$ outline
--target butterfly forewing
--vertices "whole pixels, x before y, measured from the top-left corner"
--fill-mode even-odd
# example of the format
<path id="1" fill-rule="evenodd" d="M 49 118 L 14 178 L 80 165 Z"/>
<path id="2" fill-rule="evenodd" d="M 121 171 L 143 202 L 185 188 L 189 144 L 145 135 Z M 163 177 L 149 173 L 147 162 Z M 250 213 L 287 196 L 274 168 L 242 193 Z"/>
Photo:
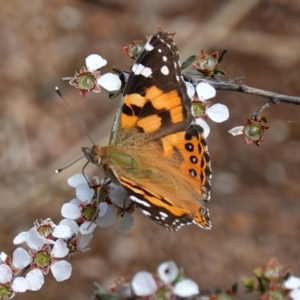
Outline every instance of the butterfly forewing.
<path id="1" fill-rule="evenodd" d="M 144 143 L 157 136 L 185 128 L 192 120 L 191 107 L 191 103 L 186 91 L 186 86 L 181 75 L 178 50 L 172 38 L 165 32 L 158 32 L 149 39 L 140 55 L 133 66 L 126 86 L 123 95 L 120 111 L 116 116 L 113 127 L 110 144 L 121 144 L 124 146 L 132 143 L 132 131 L 135 131 L 135 143 Z M 141 138 L 140 134 L 143 134 Z"/>

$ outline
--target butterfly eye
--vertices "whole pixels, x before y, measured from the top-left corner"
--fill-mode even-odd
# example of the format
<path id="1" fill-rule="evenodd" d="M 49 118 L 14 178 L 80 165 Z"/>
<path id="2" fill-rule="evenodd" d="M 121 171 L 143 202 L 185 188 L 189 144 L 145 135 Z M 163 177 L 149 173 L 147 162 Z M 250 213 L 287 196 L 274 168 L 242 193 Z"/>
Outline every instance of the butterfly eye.
<path id="1" fill-rule="evenodd" d="M 101 161 L 101 159 L 99 155 L 97 154 L 96 154 L 92 156 L 91 159 L 92 163 L 97 164 L 95 165 L 100 165 Z"/>

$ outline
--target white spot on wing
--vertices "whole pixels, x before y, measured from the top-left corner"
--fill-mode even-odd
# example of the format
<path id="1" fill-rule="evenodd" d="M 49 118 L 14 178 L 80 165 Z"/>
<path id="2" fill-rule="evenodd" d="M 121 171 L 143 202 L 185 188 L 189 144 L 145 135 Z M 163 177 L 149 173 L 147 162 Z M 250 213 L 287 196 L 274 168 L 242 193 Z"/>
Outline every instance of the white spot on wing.
<path id="1" fill-rule="evenodd" d="M 165 213 L 160 211 L 159 213 L 162 217 L 167 218 L 169 216 Z"/>
<path id="2" fill-rule="evenodd" d="M 161 73 L 165 75 L 168 75 L 169 74 L 169 70 L 167 66 L 163 66 L 161 69 Z"/>
<path id="3" fill-rule="evenodd" d="M 151 213 L 145 210 L 141 209 L 142 213 L 148 216 L 151 216 Z"/>
<path id="4" fill-rule="evenodd" d="M 152 72 L 151 68 L 147 67 L 143 66 L 145 65 L 139 64 L 134 64 L 132 70 L 133 71 L 135 75 L 144 75 L 142 76 L 147 77 L 151 76 Z"/>
<path id="5" fill-rule="evenodd" d="M 149 39 L 145 45 L 145 49 L 146 51 L 150 51 L 154 49 L 154 47 L 150 44 L 150 40 Z"/>
<path id="6" fill-rule="evenodd" d="M 158 52 L 161 53 L 163 51 L 160 49 L 158 49 Z"/>
<path id="7" fill-rule="evenodd" d="M 145 69 L 141 72 L 141 76 L 142 75 L 145 77 L 150 77 L 152 73 L 152 72 L 151 68 L 145 67 Z"/>
<path id="8" fill-rule="evenodd" d="M 130 196 L 130 198 L 132 201 L 137 202 L 137 203 L 146 207 L 150 207 L 151 205 L 147 202 L 138 198 L 134 196 Z"/>
<path id="9" fill-rule="evenodd" d="M 167 57 L 165 56 L 162 57 L 163 61 L 167 61 Z"/>
<path id="10" fill-rule="evenodd" d="M 135 63 L 132 67 L 132 72 L 134 72 L 135 73 L 138 65 Z"/>

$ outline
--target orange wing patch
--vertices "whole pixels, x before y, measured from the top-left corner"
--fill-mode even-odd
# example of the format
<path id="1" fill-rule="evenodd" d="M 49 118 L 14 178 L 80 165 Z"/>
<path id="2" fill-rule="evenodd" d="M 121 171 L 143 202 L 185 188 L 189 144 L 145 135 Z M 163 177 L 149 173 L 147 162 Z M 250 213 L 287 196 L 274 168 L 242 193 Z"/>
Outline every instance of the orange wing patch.
<path id="1" fill-rule="evenodd" d="M 125 111 L 122 112 L 121 117 L 121 128 L 131 128 L 136 125 L 142 129 L 145 132 L 149 133 L 154 132 L 160 129 L 162 124 L 162 120 L 159 114 L 162 111 L 169 111 L 170 113 L 171 119 L 174 124 L 182 122 L 184 119 L 183 112 L 182 101 L 177 91 L 175 90 L 165 93 L 161 90 L 155 86 L 153 86 L 146 90 L 145 97 L 137 93 L 130 94 L 125 96 L 124 101 L 124 107 Z M 153 114 L 149 116 L 141 117 L 140 114 L 142 112 L 143 108 L 147 102 L 150 102 L 153 108 Z"/>
<path id="2" fill-rule="evenodd" d="M 173 165 L 178 165 L 181 173 L 186 175 L 189 179 L 190 185 L 199 196 L 203 197 L 203 200 L 208 200 L 208 197 L 206 187 L 209 183 L 210 170 L 209 159 L 206 153 L 207 153 L 206 145 L 202 135 L 201 134 L 197 135 L 190 136 L 188 140 L 186 136 L 188 132 L 182 131 L 161 138 L 162 145 L 163 149 L 163 156 L 173 161 Z"/>
<path id="3" fill-rule="evenodd" d="M 134 107 L 136 107 L 142 109 L 144 106 L 146 102 L 146 98 L 137 93 L 133 93 L 135 94 L 126 95 L 124 99 L 124 103 L 125 103 L 128 110 L 126 113 L 122 112 L 121 115 L 121 127 L 124 128 L 130 128 L 134 126 L 137 122 L 139 116 L 135 113 Z"/>

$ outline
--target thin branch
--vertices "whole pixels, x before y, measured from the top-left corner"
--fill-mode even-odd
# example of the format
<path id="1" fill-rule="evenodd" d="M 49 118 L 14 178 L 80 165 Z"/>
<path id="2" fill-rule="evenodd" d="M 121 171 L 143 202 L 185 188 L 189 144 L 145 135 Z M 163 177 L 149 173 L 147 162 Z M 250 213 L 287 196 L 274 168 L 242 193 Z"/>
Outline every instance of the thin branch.
<path id="1" fill-rule="evenodd" d="M 253 95 L 264 97 L 270 99 L 265 102 L 262 106 L 258 108 L 258 110 L 251 114 L 250 119 L 255 120 L 258 115 L 267 108 L 268 108 L 272 105 L 277 104 L 281 102 L 296 105 L 300 105 L 300 97 L 290 96 L 276 93 L 264 90 L 251 87 L 244 84 L 236 84 L 235 82 L 242 80 L 245 77 L 241 77 L 233 79 L 226 81 L 219 81 L 210 79 L 206 80 L 209 84 L 211 84 L 216 90 L 220 90 L 238 92 Z"/>
<path id="2" fill-rule="evenodd" d="M 271 104 L 282 102 L 296 105 L 300 105 L 300 97 L 290 96 L 276 93 L 260 89 L 255 88 L 242 84 L 231 83 L 231 81 L 226 82 L 226 81 L 207 80 L 209 84 L 210 84 L 217 90 L 224 90 L 237 92 L 255 95 L 271 99 L 274 103 Z"/>

